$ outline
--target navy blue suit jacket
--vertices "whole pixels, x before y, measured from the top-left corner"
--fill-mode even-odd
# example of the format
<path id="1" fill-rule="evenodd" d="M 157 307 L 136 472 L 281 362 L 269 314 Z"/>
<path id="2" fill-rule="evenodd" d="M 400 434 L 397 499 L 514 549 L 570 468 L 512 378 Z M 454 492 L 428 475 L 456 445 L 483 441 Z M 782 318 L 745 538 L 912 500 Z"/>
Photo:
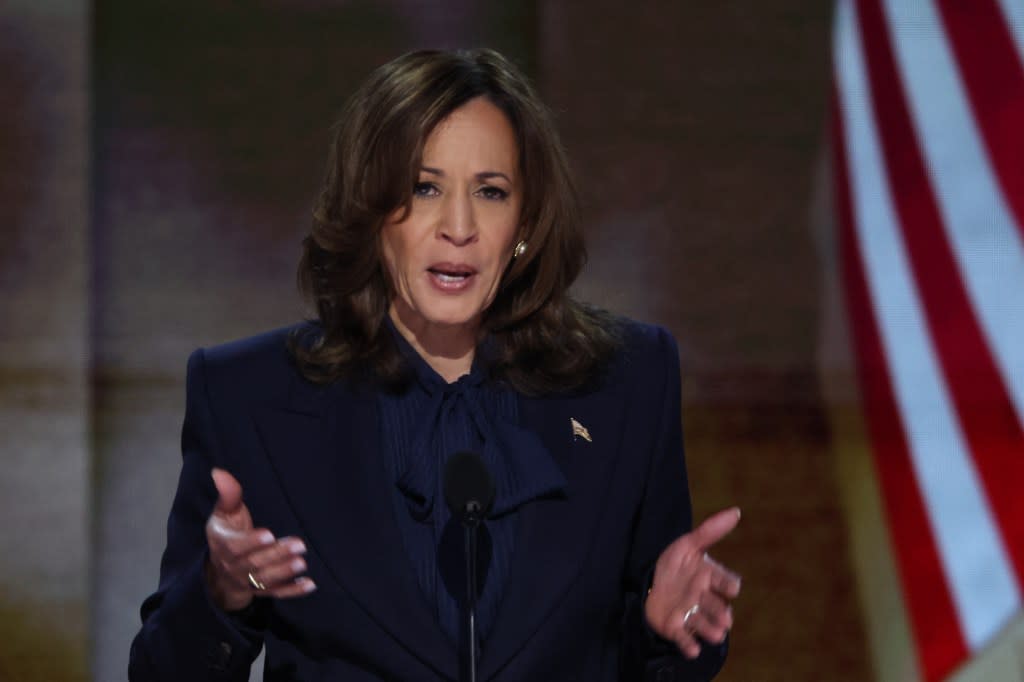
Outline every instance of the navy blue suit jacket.
<path id="1" fill-rule="evenodd" d="M 265 680 L 456 680 L 458 673 L 456 647 L 442 632 L 419 589 L 393 516 L 387 476 L 380 456 L 377 402 L 369 385 L 342 381 L 322 387 L 303 380 L 289 357 L 286 329 L 196 353 L 189 360 L 182 472 L 171 511 L 158 591 L 142 604 L 143 627 L 131 646 L 131 680 L 245 680 L 262 643 L 266 647 Z M 532 501 L 519 510 L 518 536 L 503 599 L 479 663 L 479 679 L 498 682 L 553 680 L 704 680 L 714 676 L 724 660 L 725 646 L 705 646 L 701 657 L 690 662 L 652 635 L 643 621 L 642 598 L 659 552 L 692 525 L 681 435 L 679 369 L 675 340 L 662 328 L 627 322 L 624 347 L 600 383 L 574 394 L 520 399 L 520 424 L 539 435 L 569 481 L 565 495 Z M 211 603 L 202 575 L 206 552 L 204 525 L 217 498 L 209 470 L 222 466 L 239 480 L 254 522 L 281 537 L 293 535 L 306 540 L 308 573 L 319 589 L 304 598 L 267 601 L 265 623 L 256 630 L 221 612 Z M 591 441 L 573 434 L 571 418 L 588 428 Z"/>

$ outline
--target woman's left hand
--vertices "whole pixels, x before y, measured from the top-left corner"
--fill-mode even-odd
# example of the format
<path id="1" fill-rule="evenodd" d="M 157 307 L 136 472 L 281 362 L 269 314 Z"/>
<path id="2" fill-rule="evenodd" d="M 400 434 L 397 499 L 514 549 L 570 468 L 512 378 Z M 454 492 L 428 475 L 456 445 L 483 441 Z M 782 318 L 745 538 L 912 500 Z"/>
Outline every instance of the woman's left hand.
<path id="1" fill-rule="evenodd" d="M 665 549 L 657 560 L 652 587 L 645 603 L 645 613 L 648 624 L 662 638 L 675 642 L 685 656 L 696 659 L 700 652 L 700 640 L 721 644 L 733 623 L 730 601 L 738 596 L 741 582 L 740 577 L 711 559 L 705 551 L 732 530 L 741 518 L 739 508 L 731 508 L 713 515 L 692 531 L 681 536 Z"/>

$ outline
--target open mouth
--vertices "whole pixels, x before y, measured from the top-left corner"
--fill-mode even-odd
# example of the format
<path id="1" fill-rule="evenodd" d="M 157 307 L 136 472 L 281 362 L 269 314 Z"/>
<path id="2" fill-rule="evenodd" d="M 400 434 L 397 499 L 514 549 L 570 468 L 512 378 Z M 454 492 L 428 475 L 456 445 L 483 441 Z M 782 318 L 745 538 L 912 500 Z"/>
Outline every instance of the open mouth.
<path id="1" fill-rule="evenodd" d="M 453 284 L 465 281 L 475 273 L 470 270 L 452 269 L 433 267 L 427 270 L 437 279 L 443 283 L 449 283 Z"/>

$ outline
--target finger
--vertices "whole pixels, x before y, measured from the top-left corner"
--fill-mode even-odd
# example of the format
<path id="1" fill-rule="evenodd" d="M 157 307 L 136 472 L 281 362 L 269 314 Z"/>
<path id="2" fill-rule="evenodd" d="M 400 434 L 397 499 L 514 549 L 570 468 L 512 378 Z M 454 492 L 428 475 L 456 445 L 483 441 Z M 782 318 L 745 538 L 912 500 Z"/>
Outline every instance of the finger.
<path id="1" fill-rule="evenodd" d="M 708 563 L 712 565 L 712 572 L 710 578 L 710 588 L 716 594 L 727 599 L 735 599 L 739 595 L 741 588 L 741 577 L 711 559 L 707 559 Z"/>
<path id="2" fill-rule="evenodd" d="M 691 537 L 702 550 L 710 547 L 734 529 L 741 518 L 740 508 L 734 507 L 719 512 L 711 516 L 690 533 Z"/>
<path id="3" fill-rule="evenodd" d="M 256 581 L 264 585 L 264 590 L 291 584 L 308 569 L 305 560 L 300 557 L 292 557 L 265 565 L 251 568 L 248 572 Z"/>
<path id="4" fill-rule="evenodd" d="M 268 529 L 256 529 L 248 531 L 240 531 L 232 528 L 221 521 L 218 517 L 213 516 L 208 523 L 207 537 L 211 555 L 219 564 L 230 566 L 248 558 L 252 553 L 275 544 L 274 536 Z"/>
<path id="5" fill-rule="evenodd" d="M 276 598 L 292 598 L 306 595 L 316 590 L 317 587 L 313 580 L 307 577 L 301 577 L 290 583 L 271 588 L 260 594 Z"/>
<path id="6" fill-rule="evenodd" d="M 712 624 L 706 614 L 702 611 L 698 611 L 689 619 L 688 626 L 693 638 L 697 641 L 699 646 L 701 642 L 705 642 L 713 644 L 718 644 L 722 642 L 727 634 L 727 630 L 717 625 Z"/>
<path id="7" fill-rule="evenodd" d="M 246 590 L 253 589 L 261 593 L 269 586 L 292 581 L 300 574 L 306 570 L 306 564 L 299 554 L 305 551 L 305 545 L 297 538 L 290 537 L 276 542 L 269 546 L 258 546 L 253 551 L 240 555 L 225 555 L 218 564 L 222 574 L 235 585 Z M 265 587 L 260 589 L 253 581 Z M 211 559 L 214 554 L 211 550 Z"/>
<path id="8" fill-rule="evenodd" d="M 700 598 L 698 614 L 691 618 L 689 624 L 704 640 L 715 643 L 720 643 L 724 639 L 727 632 L 732 627 L 733 621 L 732 611 L 728 603 L 712 594 L 707 593 Z"/>
<path id="9" fill-rule="evenodd" d="M 219 496 L 213 511 L 228 514 L 238 511 L 242 506 L 242 491 L 241 486 L 235 478 L 226 470 L 214 467 L 211 474 Z"/>
<path id="10" fill-rule="evenodd" d="M 289 537 L 280 540 L 269 546 L 258 548 L 238 560 L 248 570 L 261 569 L 277 564 L 285 564 L 302 556 L 306 551 L 305 545 L 299 538 Z"/>
<path id="11" fill-rule="evenodd" d="M 672 624 L 669 629 L 669 637 L 687 658 L 696 658 L 700 653 L 700 646 L 695 636 L 694 623 L 695 613 L 687 617 L 686 611 L 678 610 L 673 613 L 670 621 Z"/>

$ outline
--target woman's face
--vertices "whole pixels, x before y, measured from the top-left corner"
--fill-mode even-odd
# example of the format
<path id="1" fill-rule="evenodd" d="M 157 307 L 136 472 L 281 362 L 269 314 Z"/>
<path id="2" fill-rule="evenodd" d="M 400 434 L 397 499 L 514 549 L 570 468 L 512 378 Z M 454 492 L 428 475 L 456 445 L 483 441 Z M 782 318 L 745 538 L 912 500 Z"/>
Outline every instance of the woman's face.
<path id="1" fill-rule="evenodd" d="M 493 301 L 501 275 L 510 261 L 522 203 L 516 136 L 504 113 L 484 98 L 476 98 L 451 113 L 427 138 L 408 216 L 399 222 L 401 209 L 382 228 L 382 252 L 396 292 L 391 311 L 401 326 L 418 336 L 435 332 L 476 331 L 483 311 Z"/>

